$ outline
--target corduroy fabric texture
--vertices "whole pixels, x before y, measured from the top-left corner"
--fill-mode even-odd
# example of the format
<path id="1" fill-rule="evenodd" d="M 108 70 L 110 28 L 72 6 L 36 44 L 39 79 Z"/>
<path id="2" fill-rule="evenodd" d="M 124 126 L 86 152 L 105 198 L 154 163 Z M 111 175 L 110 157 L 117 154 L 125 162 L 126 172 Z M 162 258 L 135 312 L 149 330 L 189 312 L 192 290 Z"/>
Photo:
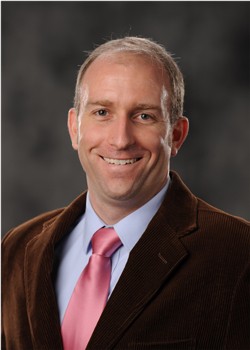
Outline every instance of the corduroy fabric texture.
<path id="1" fill-rule="evenodd" d="M 187 188 L 176 173 L 171 172 L 172 181 L 163 203 L 141 238 L 132 251 L 124 271 L 102 314 L 88 345 L 88 350 L 119 349 L 178 349 L 245 350 L 250 348 L 249 262 L 250 254 L 250 227 L 247 221 L 231 216 L 195 197 Z M 2 261 L 2 322 L 3 332 L 2 349 L 15 350 L 62 350 L 62 344 L 56 298 L 53 286 L 53 277 L 56 272 L 57 262 L 54 250 L 56 245 L 71 229 L 85 209 L 85 193 L 66 208 L 42 215 L 12 230 L 3 238 Z"/>

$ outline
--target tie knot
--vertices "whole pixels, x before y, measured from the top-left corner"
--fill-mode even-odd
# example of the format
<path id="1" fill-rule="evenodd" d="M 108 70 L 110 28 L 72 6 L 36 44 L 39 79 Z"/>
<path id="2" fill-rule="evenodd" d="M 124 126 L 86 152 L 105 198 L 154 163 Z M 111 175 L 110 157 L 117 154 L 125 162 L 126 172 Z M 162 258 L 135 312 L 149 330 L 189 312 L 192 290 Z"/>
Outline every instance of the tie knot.
<path id="1" fill-rule="evenodd" d="M 101 255 L 106 257 L 110 257 L 121 245 L 122 244 L 119 237 L 113 228 L 102 228 L 95 232 L 95 233 L 92 238 L 91 243 L 92 241 L 92 248 L 93 254 Z"/>

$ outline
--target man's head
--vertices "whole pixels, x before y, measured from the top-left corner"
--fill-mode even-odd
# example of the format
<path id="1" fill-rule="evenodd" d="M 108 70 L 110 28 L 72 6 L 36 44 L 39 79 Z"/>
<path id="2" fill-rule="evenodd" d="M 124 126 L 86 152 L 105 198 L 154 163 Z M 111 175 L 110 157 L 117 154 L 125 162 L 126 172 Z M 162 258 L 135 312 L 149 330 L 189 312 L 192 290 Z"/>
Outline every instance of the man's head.
<path id="1" fill-rule="evenodd" d="M 164 47 L 151 40 L 145 38 L 131 37 L 124 37 L 126 38 L 117 39 L 109 41 L 99 46 L 93 51 L 90 54 L 81 67 L 78 74 L 75 92 L 74 105 L 78 115 L 80 111 L 81 97 L 82 91 L 81 84 L 84 74 L 93 61 L 98 57 L 102 55 L 110 55 L 116 53 L 125 53 L 125 52 L 133 54 L 141 55 L 148 58 L 164 72 L 168 75 L 170 84 L 169 98 L 170 110 L 170 120 L 173 124 L 177 119 L 183 115 L 184 91 L 184 87 L 183 76 L 178 66 L 173 59 L 170 53 L 166 51 Z"/>
<path id="2" fill-rule="evenodd" d="M 76 92 L 76 106 L 69 111 L 68 125 L 73 147 L 78 153 L 81 164 L 86 173 L 89 192 L 91 201 L 98 213 L 106 206 L 120 207 L 126 213 L 140 207 L 160 191 L 166 182 L 169 174 L 169 162 L 171 157 L 176 155 L 188 133 L 188 120 L 181 115 L 183 98 L 183 84 L 182 75 L 170 56 L 164 53 L 164 49 L 145 39 L 127 38 L 120 41 L 128 44 L 118 45 L 117 41 L 107 43 L 96 49 L 83 65 L 78 76 Z M 147 44 L 155 49 L 159 55 L 152 56 L 146 50 Z M 164 68 L 162 62 L 164 56 L 170 62 L 168 70 Z M 124 45 L 133 46 L 133 42 L 137 42 L 136 49 L 124 49 Z M 139 51 L 140 41 L 143 45 Z M 111 48 L 103 50 L 103 46 Z M 156 57 L 162 57 L 162 61 Z"/>

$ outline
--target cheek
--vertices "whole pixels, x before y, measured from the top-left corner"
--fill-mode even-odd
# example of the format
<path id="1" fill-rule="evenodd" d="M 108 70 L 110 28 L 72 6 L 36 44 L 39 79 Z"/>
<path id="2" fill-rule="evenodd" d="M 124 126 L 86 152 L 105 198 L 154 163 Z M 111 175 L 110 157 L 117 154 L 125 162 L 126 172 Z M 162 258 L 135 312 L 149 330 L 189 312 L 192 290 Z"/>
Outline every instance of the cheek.
<path id="1" fill-rule="evenodd" d="M 91 144 L 95 143 L 96 138 L 98 137 L 98 133 L 96 129 L 91 125 L 92 124 L 87 122 L 87 121 L 83 116 L 81 120 L 79 123 L 79 130 L 78 135 L 79 147 L 83 148 L 87 148 L 91 146 Z"/>
<path id="2" fill-rule="evenodd" d="M 93 142 L 93 137 L 91 131 L 90 133 L 87 127 L 86 129 L 82 123 L 79 125 L 78 140 L 78 152 L 79 156 L 82 161 L 87 157 L 88 149 L 90 149 Z"/>
<path id="3" fill-rule="evenodd" d="M 160 135 L 158 135 L 150 138 L 149 136 L 144 135 L 143 141 L 144 140 L 143 146 L 150 154 L 149 158 L 150 156 L 149 164 L 154 167 L 158 165 L 162 166 L 165 162 L 169 160 L 171 150 L 167 141 L 167 139 Z"/>
<path id="4" fill-rule="evenodd" d="M 172 144 L 172 138 L 171 134 L 168 134 L 168 136 L 167 134 L 163 140 L 164 145 L 165 143 L 165 148 L 169 149 L 170 150 L 171 150 Z"/>
<path id="5" fill-rule="evenodd" d="M 162 159 L 164 161 L 169 159 L 171 152 L 171 134 L 170 130 L 165 127 L 159 129 L 156 137 L 156 133 L 154 139 L 155 141 L 155 152 L 158 153 L 158 157 Z"/>
<path id="6" fill-rule="evenodd" d="M 161 148 L 160 152 L 162 155 L 164 159 L 164 160 L 169 161 L 169 160 L 171 153 L 171 149 L 169 141 L 169 139 L 167 138 L 163 139 L 162 138 L 161 144 Z"/>
<path id="7" fill-rule="evenodd" d="M 143 138 L 145 143 L 149 144 L 148 145 L 148 148 L 150 148 L 151 152 L 156 154 L 169 153 L 169 149 L 171 144 L 171 137 L 170 133 L 165 132 L 164 130 L 160 129 L 161 130 L 157 130 L 157 132 L 152 132 L 151 134 L 147 135 L 145 134 Z"/>

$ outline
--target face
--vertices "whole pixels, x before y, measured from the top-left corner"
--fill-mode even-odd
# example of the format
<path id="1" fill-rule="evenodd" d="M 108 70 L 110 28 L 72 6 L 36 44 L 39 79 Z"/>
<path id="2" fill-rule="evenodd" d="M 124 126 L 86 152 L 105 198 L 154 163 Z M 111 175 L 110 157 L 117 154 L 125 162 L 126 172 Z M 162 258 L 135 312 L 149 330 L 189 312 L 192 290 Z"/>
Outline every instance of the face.
<path id="1" fill-rule="evenodd" d="M 169 104 L 169 85 L 168 78 L 154 65 L 147 59 L 143 57 L 126 53 L 118 53 L 107 56 L 100 56 L 88 68 L 82 80 L 81 107 L 78 116 L 74 108 L 70 110 L 68 124 L 73 146 L 78 152 L 81 164 L 86 173 L 89 193 L 92 203 L 127 205 L 137 208 L 144 204 L 158 192 L 164 185 L 168 177 L 170 156 L 176 154 L 186 136 L 187 130 L 183 125 L 187 123 L 186 118 L 181 118 L 172 128 L 169 122 L 168 108 Z"/>

